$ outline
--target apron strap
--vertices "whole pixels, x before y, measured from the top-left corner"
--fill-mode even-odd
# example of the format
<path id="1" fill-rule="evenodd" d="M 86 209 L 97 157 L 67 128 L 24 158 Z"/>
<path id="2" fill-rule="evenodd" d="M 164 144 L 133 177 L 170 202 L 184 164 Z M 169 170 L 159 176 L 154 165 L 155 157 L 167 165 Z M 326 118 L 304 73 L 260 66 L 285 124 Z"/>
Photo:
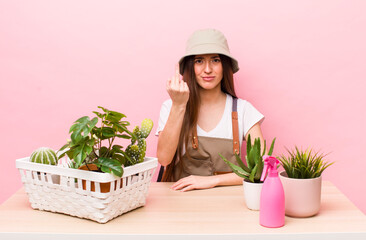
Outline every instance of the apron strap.
<path id="1" fill-rule="evenodd" d="M 238 121 L 237 102 L 238 99 L 235 97 L 233 97 L 232 117 L 232 122 L 233 140 L 233 154 L 238 154 L 239 156 L 240 150 L 239 131 Z"/>
<path id="2" fill-rule="evenodd" d="M 233 154 L 238 154 L 239 156 L 240 150 L 239 131 L 238 121 L 237 102 L 238 99 L 235 97 L 233 97 L 232 116 L 232 121 L 233 141 Z M 192 149 L 198 149 L 198 144 L 197 129 L 193 128 Z"/>
<path id="3" fill-rule="evenodd" d="M 192 148 L 194 149 L 198 149 L 198 142 L 197 131 L 197 127 L 194 127 L 192 131 L 193 131 L 192 136 L 193 134 L 192 141 Z"/>

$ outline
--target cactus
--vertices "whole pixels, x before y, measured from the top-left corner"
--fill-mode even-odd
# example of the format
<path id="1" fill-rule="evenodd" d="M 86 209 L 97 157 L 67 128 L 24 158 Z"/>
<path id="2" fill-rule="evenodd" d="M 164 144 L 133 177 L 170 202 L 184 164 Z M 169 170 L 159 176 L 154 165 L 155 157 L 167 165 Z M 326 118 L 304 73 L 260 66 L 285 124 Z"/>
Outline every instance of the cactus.
<path id="1" fill-rule="evenodd" d="M 141 137 L 146 139 L 149 135 L 153 127 L 153 121 L 150 119 L 147 118 L 142 121 L 141 126 L 140 133 L 141 131 Z"/>
<path id="2" fill-rule="evenodd" d="M 30 161 L 32 162 L 44 164 L 53 165 L 57 165 L 57 157 L 55 151 L 50 148 L 44 147 L 40 147 L 42 148 L 39 148 L 32 153 L 30 157 Z"/>
<path id="3" fill-rule="evenodd" d="M 137 140 L 142 138 L 141 135 L 140 129 L 139 126 L 135 126 L 134 130 L 133 128 L 133 133 L 135 136 L 135 137 L 131 139 L 131 143 L 132 145 L 135 144 L 135 143 Z"/>
<path id="4" fill-rule="evenodd" d="M 139 142 L 138 143 L 138 147 L 141 153 L 139 156 L 139 162 L 143 162 L 145 157 L 146 151 L 146 140 L 145 138 L 141 138 Z"/>
<path id="5" fill-rule="evenodd" d="M 131 144 L 127 147 L 125 152 L 127 156 L 126 155 L 127 161 L 125 162 L 125 166 L 128 166 L 143 162 L 145 157 L 146 151 L 146 139 L 149 135 L 152 129 L 153 125 L 153 121 L 147 118 L 142 121 L 141 126 L 141 127 L 137 126 L 133 129 L 133 133 L 136 137 L 131 139 Z M 137 140 L 137 145 L 136 143 Z"/>

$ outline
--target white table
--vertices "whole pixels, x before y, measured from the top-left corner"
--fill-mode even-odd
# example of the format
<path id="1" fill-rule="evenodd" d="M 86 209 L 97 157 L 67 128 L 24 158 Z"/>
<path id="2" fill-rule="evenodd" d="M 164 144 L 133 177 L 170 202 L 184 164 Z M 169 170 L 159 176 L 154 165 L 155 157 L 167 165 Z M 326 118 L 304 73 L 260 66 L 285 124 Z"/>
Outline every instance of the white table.
<path id="1" fill-rule="evenodd" d="M 321 211 L 318 215 L 310 218 L 294 218 L 286 217 L 284 227 L 275 229 L 266 228 L 259 225 L 259 212 L 249 210 L 245 207 L 242 186 L 219 187 L 206 190 L 197 190 L 183 193 L 174 191 L 169 188 L 172 183 L 157 183 L 153 182 L 150 187 L 146 206 L 127 213 L 103 225 L 89 220 L 72 217 L 62 214 L 53 213 L 31 209 L 26 193 L 21 189 L 0 206 L 0 239 L 35 239 L 39 240 L 75 239 L 81 240 L 86 239 L 139 239 L 143 238 L 156 239 L 211 239 L 241 239 L 282 239 L 366 239 L 366 216 L 358 209 L 330 182 L 323 182 Z"/>

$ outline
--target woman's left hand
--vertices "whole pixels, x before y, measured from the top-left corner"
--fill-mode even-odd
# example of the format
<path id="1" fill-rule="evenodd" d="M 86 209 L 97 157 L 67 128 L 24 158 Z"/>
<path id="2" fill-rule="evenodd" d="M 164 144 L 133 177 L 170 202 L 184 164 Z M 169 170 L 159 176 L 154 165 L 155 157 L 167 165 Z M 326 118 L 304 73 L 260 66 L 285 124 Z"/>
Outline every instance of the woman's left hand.
<path id="1" fill-rule="evenodd" d="M 217 176 L 198 176 L 192 175 L 181 179 L 174 183 L 171 187 L 174 190 L 187 191 L 195 189 L 205 189 L 212 188 L 216 186 L 217 186 Z"/>

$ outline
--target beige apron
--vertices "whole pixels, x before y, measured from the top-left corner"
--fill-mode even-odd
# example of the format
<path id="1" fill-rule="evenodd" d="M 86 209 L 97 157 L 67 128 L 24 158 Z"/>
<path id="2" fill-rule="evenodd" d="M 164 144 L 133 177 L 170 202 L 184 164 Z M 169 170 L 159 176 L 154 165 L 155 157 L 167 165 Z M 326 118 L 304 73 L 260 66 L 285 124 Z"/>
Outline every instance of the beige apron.
<path id="1" fill-rule="evenodd" d="M 225 157 L 229 161 L 237 165 L 234 153 L 240 154 L 240 148 L 237 111 L 237 98 L 233 98 L 232 123 L 233 139 L 216 138 L 199 136 L 197 138 L 197 133 L 195 130 L 192 144 L 188 144 L 186 151 L 181 160 L 183 164 L 177 163 L 173 173 L 173 180 L 176 181 L 187 176 L 191 175 L 208 176 L 232 172 L 230 168 L 219 155 L 219 153 Z M 188 151 L 190 157 L 186 156 Z"/>

